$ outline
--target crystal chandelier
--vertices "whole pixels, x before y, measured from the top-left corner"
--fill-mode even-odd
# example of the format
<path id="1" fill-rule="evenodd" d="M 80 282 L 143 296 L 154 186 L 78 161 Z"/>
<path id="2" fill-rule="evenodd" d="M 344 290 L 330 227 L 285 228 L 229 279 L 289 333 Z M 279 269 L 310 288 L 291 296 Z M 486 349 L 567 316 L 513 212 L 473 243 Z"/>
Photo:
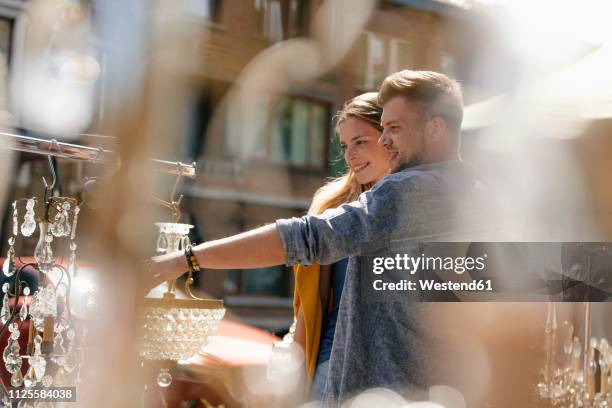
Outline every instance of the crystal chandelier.
<path id="1" fill-rule="evenodd" d="M 545 328 L 545 365 L 542 371 L 542 380 L 537 385 L 537 392 L 539 397 L 544 400 L 548 400 L 553 407 L 563 407 L 606 408 L 612 406 L 612 380 L 610 376 L 610 368 L 612 364 L 612 352 L 607 339 L 591 337 L 591 312 L 592 304 L 588 302 L 584 304 L 585 311 L 585 325 L 582 342 L 579 333 L 575 333 L 573 325 L 565 320 L 560 328 L 558 328 L 555 303 L 549 303 L 547 320 Z M 563 342 L 560 348 L 559 336 Z"/>
<path id="2" fill-rule="evenodd" d="M 538 397 L 555 407 L 579 408 L 606 408 L 612 406 L 612 381 L 610 377 L 610 368 L 612 364 L 612 350 L 606 338 L 597 338 L 592 336 L 592 300 L 605 300 L 609 295 L 609 264 L 612 254 L 608 244 L 597 242 L 568 244 L 564 253 L 565 273 L 562 280 L 563 300 L 572 301 L 577 307 L 583 307 L 583 324 L 579 330 L 575 330 L 573 324 L 565 320 L 560 328 L 557 322 L 556 303 L 549 303 L 545 329 L 545 341 L 544 345 L 545 363 L 541 373 L 541 380 L 536 386 Z"/>
<path id="3" fill-rule="evenodd" d="M 4 368 L 10 375 L 10 386 L 29 389 L 33 387 L 72 386 L 80 382 L 80 372 L 84 359 L 82 344 L 86 334 L 85 327 L 80 325 L 70 309 L 71 286 L 77 276 L 76 249 L 76 231 L 80 207 L 75 199 L 67 197 L 47 197 L 52 189 L 45 181 L 45 195 L 42 201 L 35 198 L 19 199 L 12 203 L 12 224 L 11 235 L 8 239 L 9 248 L 2 269 L 4 276 L 2 307 L 0 311 L 1 333 L 11 332 L 3 353 Z M 34 253 L 34 262 L 17 264 L 16 260 L 20 260 L 16 248 L 17 243 L 34 235 L 38 229 L 39 238 Z M 56 262 L 54 255 L 62 241 L 67 241 L 70 253 L 67 267 Z M 23 279 L 26 269 L 35 271 L 38 289 L 34 290 Z M 0 391 L 0 406 L 11 406 L 4 383 Z M 26 351 L 20 348 L 19 340 L 23 333 L 28 338 Z M 25 361 L 28 367 L 24 376 L 22 370 Z"/>
<path id="4" fill-rule="evenodd" d="M 173 382 L 169 367 L 178 361 L 191 357 L 196 354 L 208 343 L 209 337 L 217 328 L 225 313 L 222 300 L 202 299 L 195 296 L 190 289 L 194 281 L 190 270 L 184 288 L 188 299 L 176 299 L 176 280 L 169 281 L 167 290 L 161 298 L 148 298 L 144 300 L 140 323 L 140 337 L 137 345 L 140 356 L 145 359 L 158 362 L 161 367 L 157 379 L 158 386 L 166 387 Z M 192 225 L 177 223 L 156 223 L 159 229 L 159 234 L 157 242 L 157 251 L 163 253 L 184 250 L 186 245 L 190 245 L 188 235 Z"/>

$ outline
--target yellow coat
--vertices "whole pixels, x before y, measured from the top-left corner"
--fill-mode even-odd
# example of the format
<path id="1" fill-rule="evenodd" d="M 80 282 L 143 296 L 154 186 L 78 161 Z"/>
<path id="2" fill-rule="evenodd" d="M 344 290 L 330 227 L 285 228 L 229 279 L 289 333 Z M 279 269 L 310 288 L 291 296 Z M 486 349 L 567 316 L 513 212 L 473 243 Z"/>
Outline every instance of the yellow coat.
<path id="1" fill-rule="evenodd" d="M 314 377 L 319 348 L 323 317 L 323 308 L 321 302 L 319 286 L 320 282 L 321 270 L 320 265 L 315 264 L 308 266 L 298 265 L 294 267 L 295 280 L 294 311 L 296 318 L 300 309 L 302 310 L 304 322 L 305 344 L 305 361 L 308 383 L 309 385 Z"/>

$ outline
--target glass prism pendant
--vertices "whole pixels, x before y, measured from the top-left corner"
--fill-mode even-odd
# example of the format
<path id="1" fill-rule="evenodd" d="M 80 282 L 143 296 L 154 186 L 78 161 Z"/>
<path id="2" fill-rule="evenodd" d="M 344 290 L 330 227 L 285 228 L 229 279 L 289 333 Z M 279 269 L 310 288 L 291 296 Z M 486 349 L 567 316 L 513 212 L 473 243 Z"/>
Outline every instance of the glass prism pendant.
<path id="1" fill-rule="evenodd" d="M 36 383 L 36 379 L 34 373 L 34 369 L 31 365 L 27 371 L 25 376 L 23 378 L 23 383 L 26 388 L 28 388 L 33 387 Z"/>
<path id="2" fill-rule="evenodd" d="M 20 370 L 16 370 L 11 376 L 11 385 L 14 387 L 20 387 L 23 383 L 24 380 Z"/>
<path id="3" fill-rule="evenodd" d="M 11 277 L 16 271 L 16 267 L 14 259 L 14 251 L 12 247 L 8 250 L 7 256 L 3 264 L 2 268 L 3 272 L 6 277 Z"/>
<path id="4" fill-rule="evenodd" d="M 9 321 L 11 314 L 9 305 L 9 301 L 8 294 L 5 292 L 2 303 L 2 307 L 0 310 L 0 321 L 3 323 L 1 324 L 5 324 Z"/>
<path id="5" fill-rule="evenodd" d="M 169 368 L 162 368 L 159 373 L 157 377 L 157 383 L 159 386 L 164 388 L 169 386 L 172 382 L 172 377 L 168 369 Z"/>

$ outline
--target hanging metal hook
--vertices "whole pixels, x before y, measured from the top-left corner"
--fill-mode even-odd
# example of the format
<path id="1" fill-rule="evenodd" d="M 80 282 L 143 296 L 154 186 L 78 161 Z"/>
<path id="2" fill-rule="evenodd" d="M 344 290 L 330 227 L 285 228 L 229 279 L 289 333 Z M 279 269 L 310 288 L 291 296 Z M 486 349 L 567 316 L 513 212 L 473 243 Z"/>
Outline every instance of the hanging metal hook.
<path id="1" fill-rule="evenodd" d="M 170 200 L 168 201 L 163 200 L 156 197 L 153 198 L 161 204 L 167 207 L 171 210 L 172 214 L 172 222 L 176 223 L 180 221 L 181 213 L 180 208 L 180 204 L 183 198 L 182 194 L 177 198 L 176 196 L 178 188 L 182 175 L 180 171 L 181 167 L 181 163 L 177 162 L 177 168 L 178 174 L 170 194 Z"/>
<path id="2" fill-rule="evenodd" d="M 52 199 L 50 197 L 50 193 L 53 194 L 53 190 L 55 187 L 57 179 L 56 174 L 55 166 L 52 159 L 51 154 L 48 154 L 47 157 L 50 171 L 52 175 L 52 182 L 53 183 L 49 184 L 44 176 L 42 178 L 43 184 L 45 188 L 44 193 L 44 220 L 49 222 L 50 211 Z M 56 150 L 61 153 L 61 148 L 58 143 L 56 139 L 50 140 L 49 153 L 51 153 L 54 145 L 56 146 Z"/>
<path id="3" fill-rule="evenodd" d="M 178 174 L 172 190 L 170 196 L 170 202 L 174 204 L 175 202 L 178 206 L 179 205 L 184 195 L 180 195 L 177 200 L 176 197 L 176 192 L 178 188 L 182 174 L 180 173 L 181 163 L 177 161 L 177 168 Z"/>
<path id="4" fill-rule="evenodd" d="M 182 193 L 177 199 L 176 195 L 179 184 L 182 176 L 180 172 L 180 162 L 177 162 L 177 166 L 178 174 L 172 190 L 170 196 L 170 200 L 171 208 L 173 215 L 173 222 L 179 222 L 181 214 L 180 208 L 180 204 L 183 198 Z"/>
<path id="5" fill-rule="evenodd" d="M 52 175 L 52 182 L 50 186 L 44 176 L 42 178 L 45 189 L 51 191 L 55 187 L 56 181 L 56 173 L 54 164 L 51 155 L 47 155 L 50 171 Z M 61 152 L 61 148 L 55 138 L 50 141 L 49 152 L 51 152 L 53 147 L 56 147 L 57 151 Z"/>
<path id="6" fill-rule="evenodd" d="M 49 191 L 52 191 L 55 186 L 56 182 L 56 176 L 55 167 L 53 163 L 52 159 L 50 155 L 47 156 L 50 171 L 52 175 L 52 182 L 49 186 L 49 184 L 44 176 L 42 178 L 45 189 Z"/>

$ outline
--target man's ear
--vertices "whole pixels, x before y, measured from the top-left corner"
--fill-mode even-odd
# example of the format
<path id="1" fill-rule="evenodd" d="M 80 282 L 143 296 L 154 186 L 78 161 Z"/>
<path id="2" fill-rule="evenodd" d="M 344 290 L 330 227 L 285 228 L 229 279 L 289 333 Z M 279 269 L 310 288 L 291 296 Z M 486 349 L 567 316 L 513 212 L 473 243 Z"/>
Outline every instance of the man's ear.
<path id="1" fill-rule="evenodd" d="M 429 141 L 434 142 L 439 142 L 445 135 L 447 130 L 446 128 L 446 124 L 444 120 L 441 116 L 435 116 L 430 119 L 427 123 L 425 128 L 427 137 Z"/>

